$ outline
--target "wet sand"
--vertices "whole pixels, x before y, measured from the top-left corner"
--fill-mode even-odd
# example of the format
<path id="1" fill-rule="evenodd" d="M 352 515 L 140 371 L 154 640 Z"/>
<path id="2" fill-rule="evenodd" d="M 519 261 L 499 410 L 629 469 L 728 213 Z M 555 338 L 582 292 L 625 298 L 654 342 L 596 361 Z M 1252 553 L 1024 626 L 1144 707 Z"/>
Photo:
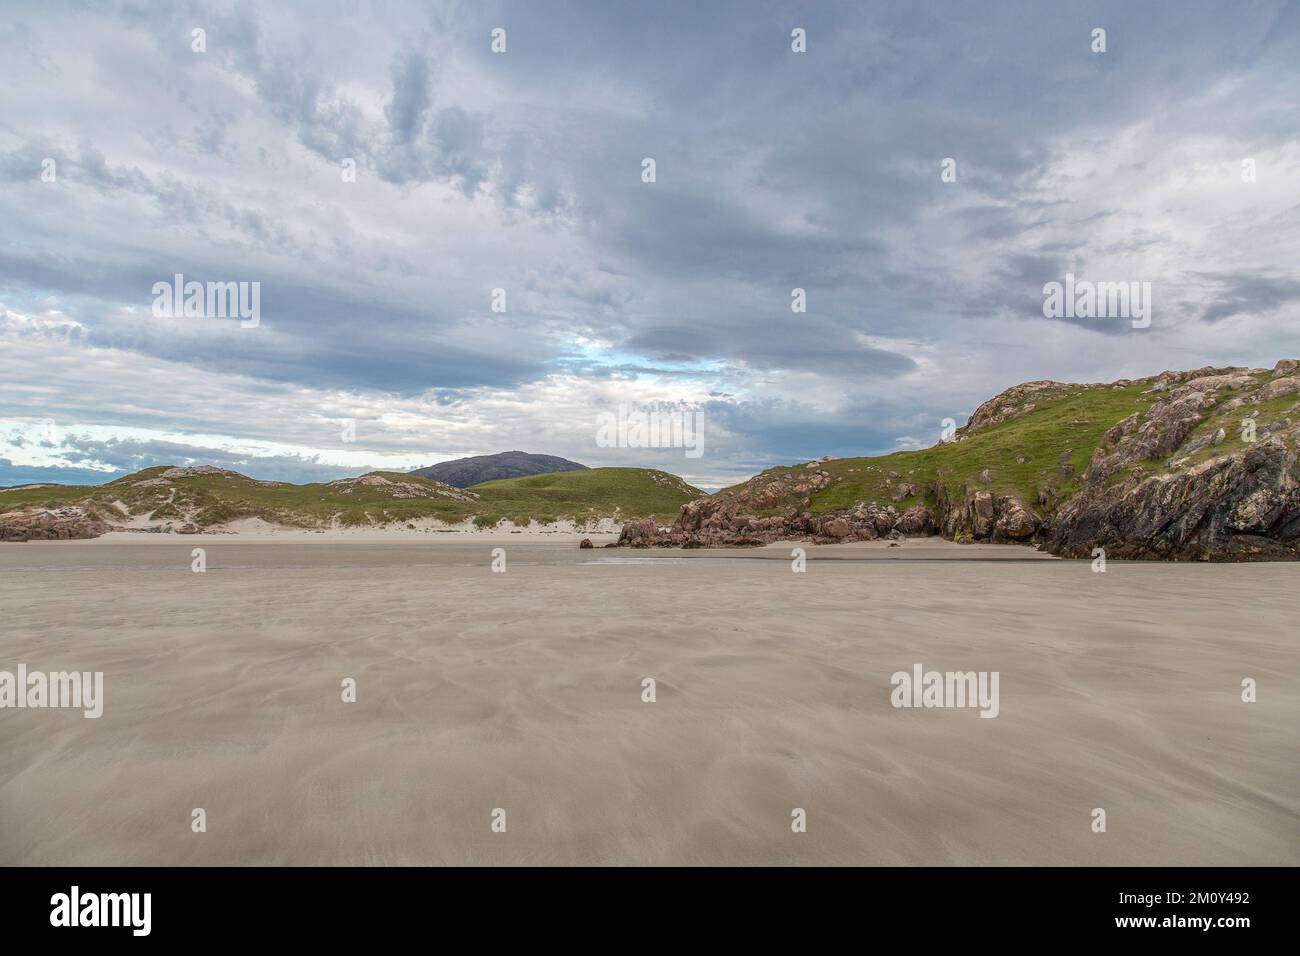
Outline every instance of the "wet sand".
<path id="1" fill-rule="evenodd" d="M 1226 864 L 1300 864 L 1300 653 L 1295 607 L 1300 566 L 1110 564 L 1105 575 L 1019 547 L 959 546 L 936 540 L 810 547 L 806 574 L 791 573 L 790 546 L 727 552 L 578 550 L 575 541 L 519 536 L 393 540 L 260 540 L 231 536 L 114 535 L 111 540 L 0 545 L 0 669 L 104 671 L 104 716 L 96 721 L 71 710 L 0 710 L 0 864 Z M 1000 716 L 982 720 L 975 709 L 894 709 L 889 675 L 919 663 L 927 669 L 1000 672 Z M 207 573 L 191 572 L 193 547 L 207 550 Z M 357 703 L 341 702 L 341 680 L 357 680 Z M 1240 700 L 1244 677 L 1258 681 L 1258 702 Z M 191 833 L 191 810 L 206 810 L 207 833 Z M 807 811 L 807 833 L 791 832 L 792 809 Z M 505 548 L 506 573 L 491 571 L 493 547 Z M 1106 809 L 1106 833 L 1092 833 L 1093 808 Z M 491 831 L 493 809 L 506 810 L 506 833 Z M 657 681 L 657 701 L 641 701 L 645 677 Z"/>

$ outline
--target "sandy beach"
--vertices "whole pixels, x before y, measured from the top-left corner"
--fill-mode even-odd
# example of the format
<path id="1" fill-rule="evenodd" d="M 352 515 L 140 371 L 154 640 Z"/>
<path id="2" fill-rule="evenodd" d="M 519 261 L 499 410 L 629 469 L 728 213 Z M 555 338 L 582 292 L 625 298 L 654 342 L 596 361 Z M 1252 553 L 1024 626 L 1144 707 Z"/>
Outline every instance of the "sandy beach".
<path id="1" fill-rule="evenodd" d="M 0 545 L 0 667 L 104 672 L 104 716 L 54 709 L 0 710 L 0 864 L 834 864 L 1299 864 L 1300 640 L 1294 621 L 1300 566 L 1110 563 L 1105 575 L 1016 546 L 960 546 L 936 539 L 810 547 L 806 573 L 791 573 L 789 544 L 744 551 L 578 550 L 579 535 L 113 535 L 90 541 Z M 1000 713 L 986 720 L 975 710 L 894 708 L 889 675 L 915 666 L 1000 673 Z M 1257 681 L 1258 701 L 1242 702 L 1242 679 Z M 194 547 L 206 550 L 207 571 L 191 571 Z M 206 833 L 191 832 L 193 809 L 206 811 Z M 791 831 L 793 809 L 806 811 L 806 832 Z M 344 679 L 356 680 L 356 703 L 341 700 Z M 1094 808 L 1106 810 L 1106 832 L 1092 832 Z M 493 548 L 505 549 L 505 573 L 492 571 Z M 505 810 L 506 832 L 492 832 L 494 809 Z M 642 701 L 644 679 L 655 680 L 656 701 Z"/>

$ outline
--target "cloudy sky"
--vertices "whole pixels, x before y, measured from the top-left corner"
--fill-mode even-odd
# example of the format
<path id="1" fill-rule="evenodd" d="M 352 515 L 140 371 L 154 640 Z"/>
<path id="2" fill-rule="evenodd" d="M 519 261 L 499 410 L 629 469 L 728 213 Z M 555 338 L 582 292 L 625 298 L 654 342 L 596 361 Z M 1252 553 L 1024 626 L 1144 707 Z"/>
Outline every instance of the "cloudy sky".
<path id="1" fill-rule="evenodd" d="M 421 2 L 19 4 L 4 8 L 0 52 L 0 482 L 105 480 L 150 464 L 212 462 L 266 478 L 313 480 L 513 449 L 562 455 L 592 465 L 660 466 L 708 488 L 731 483 L 777 463 L 933 445 L 947 417 L 961 423 L 984 398 L 1025 379 L 1100 381 L 1204 365 L 1268 365 L 1300 348 L 1300 4 L 1276 0 L 1199 3 L 940 2 L 910 3 Z M 1088 280 L 1151 282 L 1153 321 L 1043 317 L 1043 285 L 1069 273 Z M 623 406 L 703 413 L 705 453 L 598 446 L 596 416 Z M 153 285 L 178 273 L 195 282 L 260 282 L 260 322 L 153 314 Z M 791 311 L 791 289 L 806 289 L 807 312 Z M 806 30 L 806 53 L 791 50 L 793 29 Z M 493 29 L 505 30 L 505 53 L 492 51 Z M 643 182 L 643 159 L 655 159 L 655 182 Z M 493 289 L 505 290 L 505 312 L 492 311 Z M 1105 53 L 1094 52 L 1093 29 L 1105 29 Z M 942 179 L 944 159 L 955 160 L 956 182 Z"/>

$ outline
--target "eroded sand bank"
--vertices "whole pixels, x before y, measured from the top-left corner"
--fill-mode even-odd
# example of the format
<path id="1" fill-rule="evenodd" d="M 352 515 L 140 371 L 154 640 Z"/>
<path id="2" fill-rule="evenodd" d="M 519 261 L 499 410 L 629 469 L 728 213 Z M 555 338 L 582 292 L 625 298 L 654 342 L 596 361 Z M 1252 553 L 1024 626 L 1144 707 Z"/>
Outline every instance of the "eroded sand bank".
<path id="1" fill-rule="evenodd" d="M 1105 575 L 1020 548 L 975 550 L 938 541 L 810 548 L 807 573 L 791 573 L 788 545 L 741 552 L 579 551 L 573 542 L 510 535 L 450 540 L 260 541 L 230 536 L 152 536 L 0 546 L 0 666 L 104 671 L 105 715 L 96 721 L 62 710 L 0 710 L 0 864 L 674 863 L 1251 864 L 1297 862 L 1300 691 L 1294 605 L 1300 570 L 1295 564 L 1213 565 L 1110 564 Z M 941 670 L 1000 671 L 1000 716 L 981 720 L 976 710 L 901 710 L 890 706 L 890 674 L 919 664 Z M 1242 678 L 1258 680 L 1258 702 L 1241 702 Z M 342 678 L 357 679 L 357 703 L 340 701 Z M 208 572 L 191 572 L 191 548 L 206 549 Z M 491 572 L 491 547 L 505 547 L 507 572 Z M 190 832 L 194 807 L 207 810 L 208 833 Z M 791 833 L 792 808 L 807 810 L 807 833 Z M 675 558 L 667 563 L 606 563 L 606 557 Z M 1095 807 L 1107 810 L 1107 833 L 1090 831 Z M 657 702 L 641 702 L 643 678 L 657 680 Z M 506 809 L 507 833 L 491 832 L 491 812 Z M 692 556 L 754 560 L 682 562 Z"/>

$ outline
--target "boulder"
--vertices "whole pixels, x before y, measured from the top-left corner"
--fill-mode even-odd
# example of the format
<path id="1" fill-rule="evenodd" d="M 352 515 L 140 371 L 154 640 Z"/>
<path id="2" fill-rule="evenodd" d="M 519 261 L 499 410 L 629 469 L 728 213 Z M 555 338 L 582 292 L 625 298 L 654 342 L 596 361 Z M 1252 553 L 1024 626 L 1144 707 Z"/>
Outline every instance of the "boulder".
<path id="1" fill-rule="evenodd" d="M 1293 394 L 1300 389 L 1300 378 L 1294 377 L 1283 377 L 1274 379 L 1263 386 L 1257 394 L 1259 401 L 1270 401 L 1283 396 Z"/>
<path id="2" fill-rule="evenodd" d="M 639 547 L 649 547 L 658 544 L 659 530 L 656 520 L 652 517 L 642 519 L 638 519 L 625 523 L 617 543 L 622 546 Z"/>
<path id="3" fill-rule="evenodd" d="M 840 517 L 827 522 L 823 527 L 823 533 L 829 537 L 838 540 L 842 540 L 850 536 L 853 531 L 853 524 L 846 518 Z"/>
<path id="4" fill-rule="evenodd" d="M 919 536 L 933 533 L 933 522 L 929 509 L 923 505 L 916 505 L 903 513 L 896 522 L 893 529 L 907 536 Z"/>
<path id="5" fill-rule="evenodd" d="M 917 495 L 917 486 L 911 482 L 901 482 L 896 486 L 891 495 L 891 499 L 896 502 Z"/>
<path id="6" fill-rule="evenodd" d="M 998 499 L 998 515 L 994 528 L 994 538 L 1000 540 L 1021 541 L 1028 540 L 1037 532 L 1042 522 L 1016 498 L 1008 496 Z"/>

